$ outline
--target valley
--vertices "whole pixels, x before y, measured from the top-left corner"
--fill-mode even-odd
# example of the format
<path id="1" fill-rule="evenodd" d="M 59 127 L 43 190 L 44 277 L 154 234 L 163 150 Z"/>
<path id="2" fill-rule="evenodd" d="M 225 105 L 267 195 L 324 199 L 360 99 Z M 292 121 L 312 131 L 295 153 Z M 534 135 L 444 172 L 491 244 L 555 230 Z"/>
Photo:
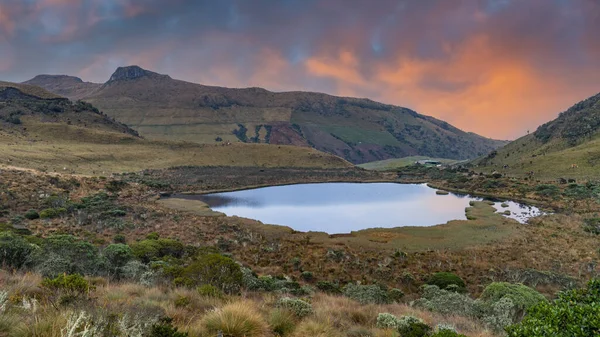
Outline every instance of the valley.
<path id="1" fill-rule="evenodd" d="M 100 282 L 86 295 L 77 294 L 79 303 L 119 305 L 124 292 L 141 302 L 160 293 L 159 310 L 174 320 L 164 324 L 197 336 L 213 336 L 205 321 L 193 320 L 197 311 L 206 316 L 214 306 L 227 311 L 231 304 L 263 309 L 255 319 L 263 323 L 281 304 L 268 303 L 270 296 L 289 295 L 336 321 L 324 336 L 342 336 L 340 332 L 356 329 L 379 333 L 394 332 L 379 322 L 383 311 L 404 315 L 417 315 L 427 327 L 452 321 L 453 329 L 470 336 L 499 336 L 521 318 L 512 318 L 504 323 L 489 323 L 498 317 L 492 300 L 485 300 L 490 287 L 517 283 L 540 298 L 552 298 L 557 291 L 579 287 L 598 275 L 596 259 L 600 189 L 589 161 L 574 169 L 563 169 L 559 163 L 582 162 L 583 152 L 595 148 L 596 133 L 585 134 L 574 143 L 566 143 L 563 136 L 539 138 L 547 130 L 564 130 L 548 124 L 534 133 L 471 161 L 419 156 L 391 159 L 356 166 L 341 157 L 306 146 L 238 142 L 230 138 L 208 143 L 147 137 L 89 103 L 73 102 L 35 86 L 0 82 L 0 250 L 28 255 L 22 263 L 15 257 L 1 257 L 21 272 L 1 274 L 0 283 L 16 295 L 16 285 L 29 277 L 60 281 L 60 273 L 86 276 L 83 282 Z M 266 224 L 253 217 L 230 216 L 200 200 L 190 200 L 190 195 L 246 190 L 261 187 L 327 182 L 331 183 L 429 184 L 429 197 L 418 207 L 414 204 L 392 215 L 380 209 L 362 210 L 367 203 L 384 204 L 400 196 L 376 192 L 347 191 L 335 196 L 335 184 L 318 191 L 312 206 L 329 208 L 344 199 L 352 200 L 343 212 L 348 220 L 361 217 L 373 225 L 354 228 L 337 223 L 328 227 L 329 215 L 312 211 L 288 212 L 288 216 L 299 219 L 311 212 L 310 226 L 291 228 L 282 223 Z M 210 295 L 200 290 L 206 270 L 197 275 L 194 265 L 218 258 L 232 262 L 243 275 L 242 281 L 209 281 Z M 538 207 L 547 213 L 520 222 L 504 215 L 510 200 Z M 474 297 L 483 305 L 478 314 L 465 310 L 449 316 L 447 305 L 427 301 L 449 301 L 453 298 L 475 306 Z M 437 214 L 454 206 L 451 217 L 426 223 L 426 227 L 406 226 L 421 213 Z M 457 293 L 432 283 L 439 273 L 449 273 L 460 280 L 464 290 Z M 309 318 L 289 317 L 286 322 L 294 325 L 298 337 L 306 335 L 307 324 L 325 324 L 316 317 Z M 49 309 L 54 295 L 43 286 L 44 295 L 35 295 L 37 284 L 18 298 L 39 300 Z M 100 260 L 81 262 L 64 254 L 81 245 Z M 117 270 L 105 264 L 112 248 L 130 252 Z M 352 306 L 359 301 L 353 315 L 368 315 L 357 321 L 331 316 L 342 307 Z M 596 101 L 585 102 L 564 115 L 595 113 Z M 42 257 L 28 248 L 52 250 L 54 240 L 60 240 L 61 252 Z M 77 82 L 86 94 L 100 88 Z M 295 206 L 304 201 L 295 198 L 307 193 L 289 192 Z M 35 277 L 21 273 L 27 270 L 36 271 Z M 61 305 L 60 310 L 71 310 L 70 304 Z M 419 199 L 407 193 L 409 203 Z M 182 298 L 191 303 L 174 305 Z M 267 326 L 259 333 L 272 334 Z M 16 304 L 10 304 L 13 315 L 17 310 Z M 388 220 L 389 226 L 376 225 Z M 382 292 L 377 300 L 374 291 Z"/>

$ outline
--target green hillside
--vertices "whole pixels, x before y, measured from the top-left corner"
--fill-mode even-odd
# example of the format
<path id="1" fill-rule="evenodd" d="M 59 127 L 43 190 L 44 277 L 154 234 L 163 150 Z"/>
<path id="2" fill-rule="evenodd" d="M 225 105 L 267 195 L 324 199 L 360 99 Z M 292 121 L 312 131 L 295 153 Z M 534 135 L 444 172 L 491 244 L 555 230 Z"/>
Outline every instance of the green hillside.
<path id="1" fill-rule="evenodd" d="M 135 66 L 118 68 L 107 83 L 101 84 L 86 83 L 75 77 L 41 75 L 25 83 L 38 85 L 73 99 L 82 99 L 93 104 L 110 116 L 130 126 L 148 139 L 186 141 L 211 144 L 222 141 L 227 142 L 264 143 L 287 145 L 306 146 L 342 157 L 354 163 L 363 163 L 372 161 L 418 155 L 456 159 L 476 158 L 506 143 L 493 140 L 460 130 L 447 123 L 428 116 L 421 115 L 409 109 L 358 98 L 337 97 L 319 93 L 301 92 L 287 92 L 277 93 L 258 88 L 233 89 L 207 86 L 177 80 Z"/>
<path id="2" fill-rule="evenodd" d="M 574 178 L 586 180 L 597 180 L 600 176 L 600 93 L 578 103 L 559 115 L 559 117 L 541 126 L 533 133 L 510 143 L 505 146 L 474 162 L 481 171 L 497 171 L 517 176 L 525 176 L 533 172 L 533 176 L 539 179 Z"/>

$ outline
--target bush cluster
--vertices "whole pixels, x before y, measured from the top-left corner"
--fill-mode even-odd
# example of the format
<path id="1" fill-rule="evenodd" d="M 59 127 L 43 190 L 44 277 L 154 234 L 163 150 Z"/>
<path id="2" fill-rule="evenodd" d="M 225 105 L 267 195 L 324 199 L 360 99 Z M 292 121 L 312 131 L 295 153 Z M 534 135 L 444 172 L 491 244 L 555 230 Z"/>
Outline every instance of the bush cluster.
<path id="1" fill-rule="evenodd" d="M 569 337 L 597 336 L 600 332 L 600 280 L 596 279 L 590 281 L 585 288 L 572 290 L 560 293 L 557 299 L 552 302 L 542 301 L 530 309 L 522 322 L 507 327 L 506 331 L 509 337 L 540 337 L 544 336 Z"/>
<path id="2" fill-rule="evenodd" d="M 278 307 L 286 309 L 293 313 L 297 318 L 303 318 L 313 313 L 313 308 L 311 304 L 303 300 L 293 298 L 285 297 L 280 299 L 277 303 Z"/>

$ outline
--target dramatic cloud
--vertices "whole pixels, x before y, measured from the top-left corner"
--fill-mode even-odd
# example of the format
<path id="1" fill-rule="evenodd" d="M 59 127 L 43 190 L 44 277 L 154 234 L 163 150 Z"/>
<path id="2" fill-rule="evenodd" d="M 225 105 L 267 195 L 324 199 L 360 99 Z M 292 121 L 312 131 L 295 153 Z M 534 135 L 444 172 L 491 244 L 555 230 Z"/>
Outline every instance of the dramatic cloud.
<path id="1" fill-rule="evenodd" d="M 443 119 L 461 128 L 495 138 L 515 138 L 551 119 L 576 102 L 600 91 L 600 0 L 377 0 L 219 0 L 0 0 L 0 80 L 22 81 L 41 73 L 73 74 L 89 81 L 105 82 L 117 66 L 134 64 L 184 80 L 207 84 L 236 87 L 261 86 L 275 91 L 292 90 L 321 91 L 337 95 L 357 96 L 409 107 L 419 112 Z"/>

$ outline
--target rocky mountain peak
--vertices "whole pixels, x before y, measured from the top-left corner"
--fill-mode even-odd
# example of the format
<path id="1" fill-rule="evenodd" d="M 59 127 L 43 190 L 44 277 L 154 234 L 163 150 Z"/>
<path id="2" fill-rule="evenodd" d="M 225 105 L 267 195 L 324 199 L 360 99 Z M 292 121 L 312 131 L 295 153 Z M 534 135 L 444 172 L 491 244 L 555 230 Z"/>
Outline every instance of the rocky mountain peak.
<path id="1" fill-rule="evenodd" d="M 144 69 L 136 65 L 131 65 L 133 66 L 121 67 L 117 68 L 115 72 L 112 75 L 107 83 L 118 81 L 127 80 L 133 80 L 138 78 L 147 77 L 154 77 L 171 78 L 167 75 L 163 75 L 150 71 Z"/>

